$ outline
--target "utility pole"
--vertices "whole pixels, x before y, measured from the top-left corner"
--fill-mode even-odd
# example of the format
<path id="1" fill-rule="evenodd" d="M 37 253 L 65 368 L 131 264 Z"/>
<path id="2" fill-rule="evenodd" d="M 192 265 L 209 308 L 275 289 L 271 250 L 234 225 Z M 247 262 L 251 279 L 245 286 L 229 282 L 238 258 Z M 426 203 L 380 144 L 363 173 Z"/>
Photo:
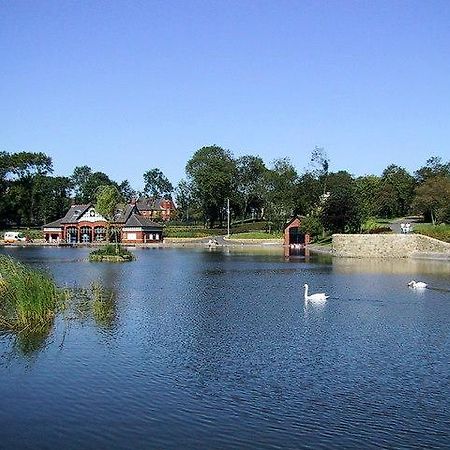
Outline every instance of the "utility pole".
<path id="1" fill-rule="evenodd" d="M 227 198 L 227 236 L 229 239 L 230 235 L 230 209 L 229 198 Z"/>

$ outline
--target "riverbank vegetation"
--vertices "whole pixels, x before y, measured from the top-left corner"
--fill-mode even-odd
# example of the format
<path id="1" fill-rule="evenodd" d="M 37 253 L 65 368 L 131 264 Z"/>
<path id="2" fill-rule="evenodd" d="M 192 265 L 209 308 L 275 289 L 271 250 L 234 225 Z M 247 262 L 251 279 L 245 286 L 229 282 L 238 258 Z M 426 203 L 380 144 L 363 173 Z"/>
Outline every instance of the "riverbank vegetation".
<path id="1" fill-rule="evenodd" d="M 437 225 L 425 224 L 418 224 L 414 226 L 414 232 L 428 236 L 442 241 L 450 243 L 450 225 L 444 224 Z"/>
<path id="2" fill-rule="evenodd" d="M 236 157 L 230 151 L 215 145 L 199 148 L 186 163 L 184 178 L 175 187 L 160 169 L 150 168 L 143 172 L 144 187 L 142 191 L 134 190 L 127 180 L 114 181 L 107 174 L 93 170 L 87 166 L 75 167 L 72 174 L 65 177 L 52 177 L 53 165 L 51 158 L 43 153 L 18 152 L 14 153 L 0 152 L 0 226 L 6 228 L 39 226 L 63 217 L 70 204 L 96 203 L 105 186 L 114 186 L 114 202 L 108 202 L 107 212 L 111 222 L 114 218 L 114 211 L 108 206 L 117 201 L 126 202 L 144 196 L 173 199 L 177 206 L 175 221 L 186 229 L 168 226 L 165 231 L 166 237 L 202 237 L 222 233 L 230 219 L 231 228 L 240 226 L 248 221 L 270 223 L 270 232 L 280 232 L 288 220 L 296 215 L 306 216 L 304 230 L 317 237 L 333 233 L 376 232 L 378 227 L 367 228 L 363 225 L 370 219 L 376 220 L 411 215 L 422 215 L 425 221 L 434 225 L 450 223 L 450 162 L 436 156 L 429 158 L 423 166 L 411 173 L 404 168 L 391 163 L 380 175 L 370 174 L 357 177 L 344 169 L 330 171 L 330 161 L 324 148 L 317 147 L 304 155 L 310 166 L 300 173 L 288 158 L 279 158 L 267 165 L 259 156 L 247 155 Z M 258 230 L 235 230 L 236 234 Z"/>
<path id="3" fill-rule="evenodd" d="M 55 319 L 59 315 L 64 319 L 93 320 L 95 324 L 104 328 L 110 328 L 114 325 L 116 318 L 116 301 L 114 291 L 109 288 L 105 288 L 101 282 L 95 281 L 88 288 L 70 287 L 61 288 L 56 285 L 51 276 L 42 271 L 34 269 L 8 256 L 0 255 L 0 332 L 10 332 L 15 339 L 15 344 L 22 354 L 32 354 L 39 349 L 52 333 Z"/>
<path id="4" fill-rule="evenodd" d="M 53 320 L 58 310 L 63 307 L 68 294 L 66 290 L 57 288 L 52 278 L 43 272 L 34 270 L 23 264 L 7 256 L 0 255 L 0 326 L 4 329 L 22 331 L 27 329 L 32 330 L 48 326 Z"/>

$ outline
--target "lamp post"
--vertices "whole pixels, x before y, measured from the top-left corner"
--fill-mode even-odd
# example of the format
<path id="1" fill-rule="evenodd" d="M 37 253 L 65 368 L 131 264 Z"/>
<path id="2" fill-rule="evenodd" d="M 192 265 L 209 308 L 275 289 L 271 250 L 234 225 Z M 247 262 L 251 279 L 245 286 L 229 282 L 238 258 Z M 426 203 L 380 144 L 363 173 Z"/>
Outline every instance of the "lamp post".
<path id="1" fill-rule="evenodd" d="M 227 235 L 228 239 L 230 235 L 230 209 L 229 198 L 227 198 Z"/>

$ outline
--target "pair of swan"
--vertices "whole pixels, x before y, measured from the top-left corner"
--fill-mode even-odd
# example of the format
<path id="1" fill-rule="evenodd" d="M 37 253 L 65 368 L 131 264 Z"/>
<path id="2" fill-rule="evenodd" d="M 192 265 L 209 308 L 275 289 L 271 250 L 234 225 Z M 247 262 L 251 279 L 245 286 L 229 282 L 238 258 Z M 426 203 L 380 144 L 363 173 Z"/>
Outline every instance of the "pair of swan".
<path id="1" fill-rule="evenodd" d="M 317 293 L 309 295 L 308 292 L 309 288 L 308 284 L 304 284 L 305 291 L 304 292 L 304 297 L 305 301 L 326 301 L 327 297 L 328 299 L 330 297 L 324 293 Z"/>
<path id="2" fill-rule="evenodd" d="M 408 283 L 408 286 L 414 289 L 423 289 L 427 288 L 427 283 L 419 281 L 420 282 L 416 282 L 415 280 L 413 280 Z"/>

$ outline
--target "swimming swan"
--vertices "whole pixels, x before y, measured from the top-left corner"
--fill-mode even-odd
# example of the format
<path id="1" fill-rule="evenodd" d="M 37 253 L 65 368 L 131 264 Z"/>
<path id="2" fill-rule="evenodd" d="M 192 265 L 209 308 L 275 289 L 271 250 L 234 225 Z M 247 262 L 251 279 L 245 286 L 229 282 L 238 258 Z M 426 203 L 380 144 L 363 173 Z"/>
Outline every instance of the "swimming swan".
<path id="1" fill-rule="evenodd" d="M 305 301 L 309 300 L 314 301 L 324 301 L 330 296 L 325 295 L 325 293 L 317 293 L 309 295 L 308 294 L 309 285 L 307 284 L 304 285 L 305 290 L 304 295 Z"/>
<path id="2" fill-rule="evenodd" d="M 427 284 L 424 282 L 417 282 L 414 280 L 413 280 L 408 283 L 408 286 L 414 289 L 422 289 L 427 288 Z"/>

